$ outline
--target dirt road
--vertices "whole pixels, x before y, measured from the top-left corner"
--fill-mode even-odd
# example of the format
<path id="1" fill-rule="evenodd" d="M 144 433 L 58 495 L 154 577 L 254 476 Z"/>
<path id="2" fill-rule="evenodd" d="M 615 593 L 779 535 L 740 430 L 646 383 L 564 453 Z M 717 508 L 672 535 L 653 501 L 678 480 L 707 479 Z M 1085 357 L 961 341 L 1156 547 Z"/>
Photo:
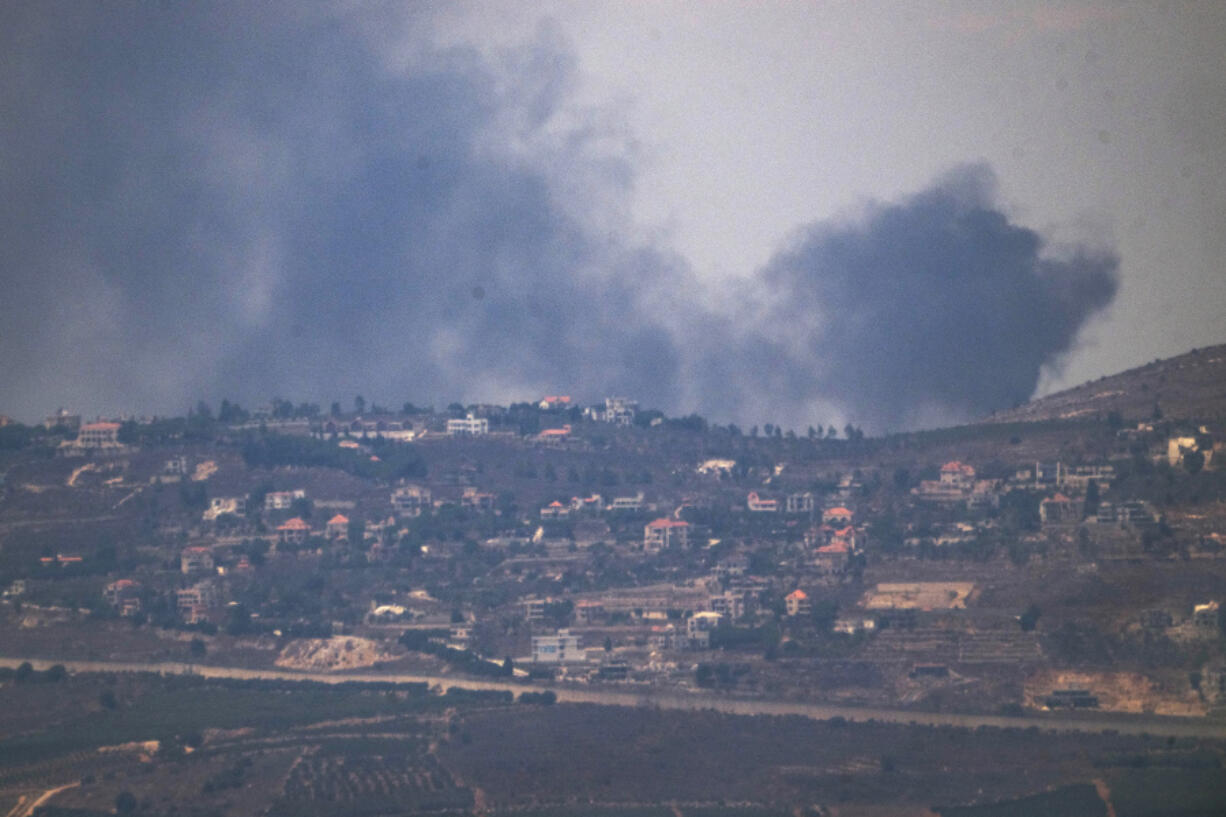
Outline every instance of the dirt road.
<path id="1" fill-rule="evenodd" d="M 649 690 L 633 691 L 565 686 L 551 686 L 559 702 L 696 711 L 707 710 L 744 715 L 802 716 L 822 721 L 837 717 L 853 722 L 878 722 L 932 726 L 1016 728 L 1035 728 L 1064 733 L 1116 731 L 1125 734 L 1226 739 L 1226 722 L 1220 719 L 1090 714 L 1038 713 L 1024 717 L 912 711 L 907 710 L 729 698 L 708 694 L 657 693 Z M 264 670 L 177 663 L 104 662 L 0 657 L 0 666 L 15 667 L 28 660 L 35 669 L 44 670 L 54 664 L 62 664 L 71 672 L 109 673 L 122 672 L 143 672 L 231 679 L 308 681 L 332 684 L 350 682 L 387 683 L 423 683 L 441 687 L 515 692 L 540 691 L 548 687 L 456 677 L 363 672 L 318 672 L 283 670 Z"/>

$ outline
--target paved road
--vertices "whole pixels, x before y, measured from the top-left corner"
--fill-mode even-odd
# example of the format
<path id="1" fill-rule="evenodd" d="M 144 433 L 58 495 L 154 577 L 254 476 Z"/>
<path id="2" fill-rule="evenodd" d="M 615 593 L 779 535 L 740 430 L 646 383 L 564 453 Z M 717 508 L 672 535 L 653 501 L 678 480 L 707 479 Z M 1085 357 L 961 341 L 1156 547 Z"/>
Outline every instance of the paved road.
<path id="1" fill-rule="evenodd" d="M 695 711 L 708 710 L 741 715 L 795 715 L 824 721 L 837 716 L 856 723 L 869 721 L 930 726 L 1021 728 L 1033 727 L 1064 733 L 1115 731 L 1126 734 L 1226 739 L 1226 721 L 1219 719 L 1126 716 L 1103 713 L 1081 714 L 1043 713 L 1024 717 L 922 712 L 897 709 L 738 699 L 701 694 L 657 693 L 560 686 L 551 687 L 561 702 Z M 146 672 L 168 674 L 192 674 L 213 678 L 310 681 L 334 684 L 347 682 L 424 683 L 438 687 L 518 692 L 543 690 L 541 686 L 443 676 L 379 673 L 266 670 L 179 663 L 153 663 L 56 660 L 0 657 L 0 667 L 15 667 L 28 660 L 35 669 L 44 670 L 54 664 L 62 664 L 71 672 Z"/>

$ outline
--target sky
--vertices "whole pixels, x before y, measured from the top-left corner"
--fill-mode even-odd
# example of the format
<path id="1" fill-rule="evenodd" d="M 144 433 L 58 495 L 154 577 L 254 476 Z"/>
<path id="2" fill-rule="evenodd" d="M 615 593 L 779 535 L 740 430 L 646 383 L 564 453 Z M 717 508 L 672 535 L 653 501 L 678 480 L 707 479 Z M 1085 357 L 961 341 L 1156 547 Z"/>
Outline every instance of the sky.
<path id="1" fill-rule="evenodd" d="M 0 411 L 29 422 L 62 406 L 89 415 L 181 413 L 198 400 L 374 401 L 384 405 L 520 401 L 566 392 L 587 403 L 620 393 L 675 414 L 697 411 L 719 422 L 859 425 L 873 433 L 964 422 L 1060 388 L 1226 338 L 1226 7 L 1216 2 L 651 2 L 315 3 L 81 4 L 49 0 L 0 6 Z"/>

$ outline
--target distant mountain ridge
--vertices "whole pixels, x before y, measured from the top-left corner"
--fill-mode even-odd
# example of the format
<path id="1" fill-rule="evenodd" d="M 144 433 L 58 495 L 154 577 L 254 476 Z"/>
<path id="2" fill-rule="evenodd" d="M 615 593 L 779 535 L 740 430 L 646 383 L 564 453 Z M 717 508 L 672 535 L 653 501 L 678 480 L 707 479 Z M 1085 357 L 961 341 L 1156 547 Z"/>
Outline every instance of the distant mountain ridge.
<path id="1" fill-rule="evenodd" d="M 996 412 L 981 423 L 1030 422 L 1059 419 L 1106 418 L 1115 412 L 1125 422 L 1155 418 L 1197 420 L 1226 420 L 1226 344 L 1192 350 L 1185 354 L 1151 363 L 1034 400 L 1012 409 Z"/>

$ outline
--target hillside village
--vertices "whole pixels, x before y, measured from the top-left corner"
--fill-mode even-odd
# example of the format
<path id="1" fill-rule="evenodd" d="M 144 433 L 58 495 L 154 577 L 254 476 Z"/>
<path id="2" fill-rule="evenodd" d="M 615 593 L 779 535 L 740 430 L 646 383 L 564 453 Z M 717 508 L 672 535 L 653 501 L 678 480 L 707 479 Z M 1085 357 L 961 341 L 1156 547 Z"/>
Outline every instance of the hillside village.
<path id="1" fill-rule="evenodd" d="M 62 409 L 34 427 L 7 421 L 0 429 L 0 654 L 102 660 L 186 660 L 231 666 L 422 671 L 642 690 L 974 712 L 1076 709 L 1200 717 L 1226 712 L 1226 655 L 1221 606 L 1226 585 L 1226 426 L 1218 416 L 1096 414 L 869 438 L 856 429 L 715 426 L 699 416 L 671 418 L 619 396 L 591 406 L 556 394 L 528 403 L 389 410 L 362 400 L 328 409 L 278 399 L 258 410 L 200 404 L 184 418 L 86 420 Z"/>

